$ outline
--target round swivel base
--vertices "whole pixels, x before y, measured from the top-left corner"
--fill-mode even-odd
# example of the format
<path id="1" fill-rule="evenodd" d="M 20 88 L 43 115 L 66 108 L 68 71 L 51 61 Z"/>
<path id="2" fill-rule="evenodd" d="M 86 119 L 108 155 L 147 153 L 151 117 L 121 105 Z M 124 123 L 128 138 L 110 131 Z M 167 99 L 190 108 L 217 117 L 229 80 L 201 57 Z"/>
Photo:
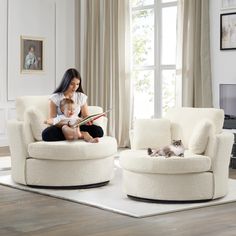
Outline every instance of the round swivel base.
<path id="1" fill-rule="evenodd" d="M 166 204 L 180 204 L 197 203 L 201 203 L 211 201 L 212 199 L 196 200 L 164 200 L 152 199 L 144 198 L 128 195 L 127 195 L 130 199 L 138 201 L 153 203 Z"/>
<path id="2" fill-rule="evenodd" d="M 104 186 L 108 184 L 109 182 L 110 181 L 106 181 L 104 182 L 92 184 L 83 185 L 73 186 L 42 186 L 30 185 L 26 185 L 33 188 L 53 189 L 84 189 L 95 188 Z"/>

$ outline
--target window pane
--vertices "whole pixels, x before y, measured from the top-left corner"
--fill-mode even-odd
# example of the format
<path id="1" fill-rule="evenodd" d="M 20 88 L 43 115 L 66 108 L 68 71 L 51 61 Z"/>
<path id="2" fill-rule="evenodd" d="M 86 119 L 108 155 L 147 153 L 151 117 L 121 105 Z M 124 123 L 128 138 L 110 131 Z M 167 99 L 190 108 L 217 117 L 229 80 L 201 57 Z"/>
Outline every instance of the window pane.
<path id="1" fill-rule="evenodd" d="M 144 9 L 146 10 L 142 10 L 134 11 L 132 17 L 132 30 L 133 58 L 133 65 L 139 65 L 143 66 L 148 65 L 153 65 L 154 63 L 154 14 L 153 9 Z"/>
<path id="2" fill-rule="evenodd" d="M 133 89 L 134 87 L 133 94 L 134 115 L 135 120 L 137 118 L 149 118 L 153 117 L 154 113 L 154 71 L 152 70 L 146 70 L 144 71 L 134 71 L 132 76 L 133 82 Z"/>
<path id="3" fill-rule="evenodd" d="M 163 70 L 162 73 L 162 115 L 164 115 L 169 108 L 174 107 L 175 107 L 176 93 L 176 84 L 175 76 L 176 78 L 175 70 Z"/>
<path id="4" fill-rule="evenodd" d="M 154 4 L 154 0 L 131 0 L 131 5 L 132 7 L 145 6 Z"/>
<path id="5" fill-rule="evenodd" d="M 176 62 L 176 21 L 177 7 L 175 6 L 173 7 L 169 7 L 163 8 L 162 17 L 163 15 L 162 28 L 162 61 L 161 59 L 162 64 L 175 64 Z"/>

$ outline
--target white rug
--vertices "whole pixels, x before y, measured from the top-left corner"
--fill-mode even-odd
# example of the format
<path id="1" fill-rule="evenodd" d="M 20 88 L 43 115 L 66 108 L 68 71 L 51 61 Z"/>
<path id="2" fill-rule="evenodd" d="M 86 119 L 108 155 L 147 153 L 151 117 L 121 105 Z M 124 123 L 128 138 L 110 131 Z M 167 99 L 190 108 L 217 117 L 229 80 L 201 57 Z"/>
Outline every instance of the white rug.
<path id="1" fill-rule="evenodd" d="M 10 156 L 6 156 L 2 157 L 1 155 L 0 160 L 0 171 L 10 170 L 11 168 L 11 161 Z"/>
<path id="2" fill-rule="evenodd" d="M 59 189 L 47 189 L 33 188 L 17 184 L 13 182 L 10 175 L 0 176 L 0 184 L 11 187 L 54 197 L 99 208 L 117 213 L 139 218 L 168 213 L 210 206 L 223 204 L 236 201 L 236 180 L 229 179 L 229 193 L 226 197 L 216 200 L 206 202 L 202 203 L 185 203 L 181 204 L 173 203 L 154 203 L 142 202 L 130 199 L 126 195 L 122 193 L 121 178 L 122 180 L 122 172 L 118 165 L 115 170 L 115 176 L 113 180 L 107 185 L 100 188 L 63 190 Z"/>

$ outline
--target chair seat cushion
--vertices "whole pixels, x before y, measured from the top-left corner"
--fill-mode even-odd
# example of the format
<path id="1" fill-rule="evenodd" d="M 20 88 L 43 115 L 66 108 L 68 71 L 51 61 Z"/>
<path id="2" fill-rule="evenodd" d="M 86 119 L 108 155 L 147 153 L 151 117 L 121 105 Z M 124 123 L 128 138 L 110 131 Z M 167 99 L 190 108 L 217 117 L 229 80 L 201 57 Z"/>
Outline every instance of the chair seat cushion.
<path id="1" fill-rule="evenodd" d="M 47 142 L 41 141 L 28 144 L 28 149 L 29 157 L 38 159 L 57 160 L 79 160 L 98 159 L 105 158 L 109 156 L 114 155 L 117 151 L 117 143 L 115 138 L 107 136 L 103 136 L 105 137 L 100 138 L 98 143 L 90 143 L 83 141 L 85 140 L 67 141 Z"/>
<path id="2" fill-rule="evenodd" d="M 146 150 L 127 150 L 120 153 L 120 163 L 123 168 L 134 172 L 155 174 L 153 173 L 162 174 L 183 174 L 210 171 L 211 165 L 211 160 L 208 156 L 198 155 L 194 154 L 190 155 L 189 154 L 184 157 L 173 156 L 169 158 L 163 157 L 164 156 L 154 157 L 148 156 Z"/>

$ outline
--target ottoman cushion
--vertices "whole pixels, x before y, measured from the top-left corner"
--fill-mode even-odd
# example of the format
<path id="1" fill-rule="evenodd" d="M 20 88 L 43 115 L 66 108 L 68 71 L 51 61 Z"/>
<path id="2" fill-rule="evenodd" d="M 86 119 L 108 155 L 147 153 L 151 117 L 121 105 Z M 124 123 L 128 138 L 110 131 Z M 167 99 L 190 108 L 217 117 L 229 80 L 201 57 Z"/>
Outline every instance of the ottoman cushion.
<path id="1" fill-rule="evenodd" d="M 107 136 L 100 138 L 98 143 L 90 143 L 83 141 L 85 140 L 67 141 L 47 142 L 41 141 L 32 143 L 28 145 L 28 152 L 30 157 L 38 159 L 59 160 L 71 160 L 92 159 L 96 159 L 105 158 L 109 156 L 114 155 L 117 151 L 117 143 L 115 138 Z"/>
<path id="2" fill-rule="evenodd" d="M 211 159 L 207 156 L 192 154 L 194 155 L 188 155 L 184 157 L 174 157 L 166 158 L 162 156 L 158 157 L 154 157 L 148 156 L 146 150 L 125 150 L 120 155 L 120 163 L 123 168 L 135 172 L 143 173 L 170 174 L 180 174 L 191 173 L 204 172 L 210 170 L 211 164 Z"/>

